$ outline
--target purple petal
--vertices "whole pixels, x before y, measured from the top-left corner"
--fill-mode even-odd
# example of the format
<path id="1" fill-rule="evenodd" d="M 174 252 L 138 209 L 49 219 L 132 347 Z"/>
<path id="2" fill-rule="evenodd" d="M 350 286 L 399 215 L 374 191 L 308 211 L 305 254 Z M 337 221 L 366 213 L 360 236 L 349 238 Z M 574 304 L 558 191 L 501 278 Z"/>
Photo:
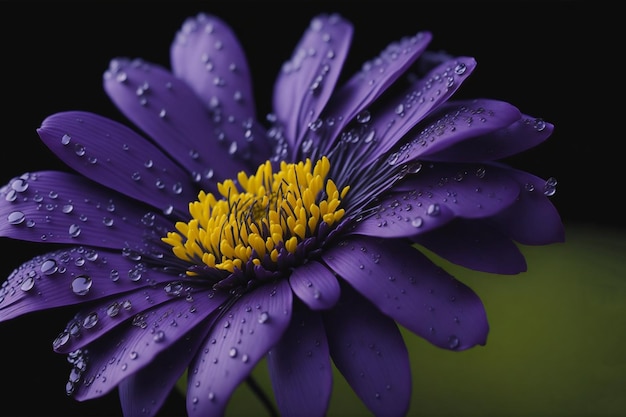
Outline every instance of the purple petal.
<path id="1" fill-rule="evenodd" d="M 476 66 L 476 61 L 469 57 L 460 57 L 444 63 L 431 70 L 424 78 L 419 79 L 413 83 L 408 91 L 404 91 L 385 103 L 384 107 L 372 113 L 371 120 L 371 128 L 375 133 L 374 142 L 376 146 L 375 151 L 368 154 L 369 162 L 374 161 L 390 149 L 414 127 L 439 106 L 446 102 L 457 90 Z"/>
<path id="2" fill-rule="evenodd" d="M 499 274 L 517 274 L 527 270 L 525 258 L 518 248 L 509 237 L 504 235 L 487 222 L 478 220 L 469 221 L 462 219 L 457 219 L 436 232 L 423 234 L 415 236 L 413 240 L 451 262 L 475 270 Z"/>
<path id="3" fill-rule="evenodd" d="M 412 391 L 411 371 L 408 353 L 399 329 L 392 319 L 380 313 L 375 307 L 349 288 L 344 288 L 341 299 L 336 308 L 324 313 L 324 321 L 328 337 L 331 355 L 334 363 L 358 396 L 373 414 L 379 416 L 403 416 L 407 413 Z"/>
<path id="4" fill-rule="evenodd" d="M 88 345 L 86 349 L 80 351 L 87 364 L 86 369 L 81 373 L 81 379 L 75 384 L 73 393 L 76 399 L 80 401 L 102 396 L 117 386 L 121 380 L 133 374 L 147 365 L 159 354 L 172 345 L 191 330 L 202 323 L 206 323 L 208 317 L 223 301 L 223 297 L 207 297 L 212 291 L 207 291 L 202 294 L 197 294 L 198 300 L 203 294 L 202 303 L 191 303 L 184 298 L 177 298 L 136 315 L 127 325 L 120 326 Z"/>
<path id="5" fill-rule="evenodd" d="M 295 49 L 291 59 L 284 64 L 274 86 L 273 103 L 273 108 L 277 118 L 285 125 L 285 136 L 292 146 L 299 141 L 311 122 L 316 120 L 324 107 L 333 91 L 349 49 L 352 38 L 353 28 L 350 23 L 334 13 L 333 15 L 321 15 L 314 18 Z"/>
<path id="6" fill-rule="evenodd" d="M 393 193 L 382 199 L 377 212 L 358 222 L 352 233 L 361 235 L 391 238 L 398 237 L 407 237 L 426 232 L 439 228 L 455 218 L 455 214 L 449 206 L 440 204 L 438 200 L 426 196 L 420 195 L 414 191 Z"/>
<path id="7" fill-rule="evenodd" d="M 431 32 L 420 32 L 413 36 L 404 38 L 387 46 L 378 56 L 364 64 L 359 72 L 353 75 L 348 82 L 339 89 L 324 111 L 325 117 L 333 124 L 325 123 L 323 132 L 325 137 L 332 139 L 338 138 L 340 131 L 360 113 L 364 111 L 371 104 L 396 81 L 425 50 L 432 38 Z M 330 140 L 326 145 L 325 153 L 332 148 L 334 141 Z"/>
<path id="8" fill-rule="evenodd" d="M 204 338 L 200 336 L 207 332 L 205 328 L 194 329 L 191 334 L 181 339 L 165 351 L 158 355 L 146 366 L 123 380 L 119 384 L 119 393 L 122 409 L 125 416 L 133 416 L 152 417 L 156 415 L 179 379 L 183 374 L 190 360 L 190 352 L 196 352 Z M 160 337 L 158 330 L 154 336 Z"/>
<path id="9" fill-rule="evenodd" d="M 221 113 L 224 117 L 235 116 L 238 120 L 252 119 L 256 118 L 256 113 L 249 67 L 243 50 L 236 36 L 228 25 L 219 18 L 201 13 L 194 17 L 188 18 L 183 24 L 170 48 L 171 65 L 174 75 L 186 81 L 208 108 L 215 109 L 219 107 Z"/>
<path id="10" fill-rule="evenodd" d="M 430 149 L 426 154 L 428 160 L 454 161 L 461 162 L 496 160 L 511 156 L 536 146 L 546 140 L 553 133 L 554 125 L 530 116 L 522 115 L 521 119 L 514 122 L 508 126 L 498 130 L 457 143 L 447 148 L 442 148 L 437 152 L 432 153 L 434 149 Z"/>
<path id="11" fill-rule="evenodd" d="M 111 296 L 97 303 L 90 304 L 88 308 L 77 313 L 57 339 L 53 345 L 55 351 L 66 353 L 82 348 L 118 326 L 152 308 L 177 298 L 184 298 L 190 302 L 199 299 L 199 294 L 206 296 L 206 291 L 193 288 L 192 283 L 183 281 L 173 280 L 173 276 L 162 273 L 152 273 L 159 281 L 150 280 L 150 288 L 145 288 L 149 283 L 144 283 L 144 288 L 133 288 L 133 292 L 120 294 L 115 297 Z M 218 300 L 225 301 L 225 296 L 212 294 L 213 299 L 207 308 L 215 308 L 219 307 Z M 147 268 L 143 267 L 144 273 Z"/>
<path id="12" fill-rule="evenodd" d="M 312 310 L 319 310 L 331 308 L 337 301 L 340 295 L 340 291 L 339 284 L 334 274 L 321 264 L 315 261 L 311 261 L 296 268 L 289 278 L 289 282 L 294 293 Z"/>
<path id="13" fill-rule="evenodd" d="M 521 114 L 517 108 L 505 102 L 483 99 L 478 100 L 458 101 L 447 103 L 430 116 L 428 124 L 414 135 L 409 135 L 410 139 L 401 145 L 391 160 L 395 165 L 409 162 L 419 158 L 431 160 L 454 161 L 470 161 L 491 160 L 498 156 L 497 152 L 492 154 L 494 147 L 493 140 L 487 142 L 483 137 L 503 130 L 520 121 Z M 450 147 L 456 148 L 460 147 L 470 155 L 465 157 L 461 152 L 447 152 Z M 449 160 L 442 157 L 449 156 Z M 482 155 L 482 158 L 474 158 Z"/>
<path id="14" fill-rule="evenodd" d="M 454 217 L 477 218 L 492 216 L 512 204 L 519 194 L 519 186 L 506 169 L 494 165 L 442 164 L 422 165 L 418 163 L 409 168 L 413 173 L 406 176 L 404 180 L 392 189 L 394 192 L 381 199 L 378 211 L 374 214 L 358 223 L 355 233 L 373 236 L 392 237 L 410 236 L 427 232 L 445 224 Z"/>
<path id="15" fill-rule="evenodd" d="M 188 203 L 197 197 L 197 187 L 191 183 L 191 177 L 150 142 L 127 127 L 111 120 L 91 113 L 75 111 L 55 114 L 45 119 L 38 131 L 43 142 L 64 162 L 83 175 L 105 186 L 165 211 L 172 207 L 183 213 L 188 213 Z"/>
<path id="16" fill-rule="evenodd" d="M 349 238 L 324 253 L 323 258 L 334 271 L 372 302 L 384 313 L 388 315 L 400 324 L 438 347 L 454 350 L 465 350 L 478 344 L 485 345 L 487 336 L 488 325 L 484 308 L 480 299 L 471 289 L 448 274 L 403 240 L 379 239 L 361 236 Z"/>
<path id="17" fill-rule="evenodd" d="M 278 341 L 289 324 L 292 311 L 292 293 L 286 280 L 281 280 L 274 286 L 266 284 L 242 296 L 229 308 L 222 313 L 215 323 L 205 345 L 194 359 L 189 371 L 189 379 L 187 393 L 187 408 L 189 417 L 222 416 L 234 389 L 248 376 L 255 366 Z"/>
<path id="18" fill-rule="evenodd" d="M 115 192 L 101 187 L 83 177 L 68 173 L 49 171 L 43 171 L 23 175 L 10 181 L 8 185 L 0 189 L 0 235 L 33 242 L 61 243 L 119 249 L 127 247 L 144 248 L 147 241 L 151 239 L 158 242 L 172 227 L 172 222 L 150 211 L 148 207 L 134 202 Z"/>
<path id="19" fill-rule="evenodd" d="M 547 181 L 523 171 L 511 170 L 522 190 L 516 202 L 510 207 L 497 215 L 494 219 L 501 229 L 517 242 L 528 245 L 543 245 L 565 241 L 565 234 L 564 227 L 559 214 L 549 198 L 555 191 L 555 183 L 553 179 Z"/>
<path id="20" fill-rule="evenodd" d="M 197 179 L 202 189 L 209 191 L 215 191 L 215 180 L 221 181 L 227 178 L 236 178 L 237 173 L 248 168 L 246 159 L 254 157 L 263 162 L 270 151 L 265 141 L 256 145 L 255 140 L 259 141 L 251 127 L 254 121 L 242 120 L 228 120 L 217 115 L 211 115 L 204 105 L 187 84 L 159 66 L 141 61 L 132 61 L 117 59 L 112 62 L 104 77 L 104 86 L 107 93 L 122 112 L 153 139 L 168 154 L 188 170 L 192 178 Z"/>
<path id="21" fill-rule="evenodd" d="M 0 291 L 0 322 L 31 312 L 62 306 L 77 304 L 118 295 L 123 299 L 122 294 L 171 280 L 173 276 L 162 273 L 114 252 L 86 247 L 75 247 L 59 250 L 38 256 L 23 264 L 13 271 Z"/>
<path id="22" fill-rule="evenodd" d="M 323 324 L 320 315 L 307 309 L 300 304 L 295 304 L 290 326 L 275 347 L 268 352 L 268 366 L 273 389 L 278 406 L 281 415 L 288 416 L 306 415 L 311 416 L 322 416 L 326 414 L 332 389 L 332 371 L 328 346 Z"/>

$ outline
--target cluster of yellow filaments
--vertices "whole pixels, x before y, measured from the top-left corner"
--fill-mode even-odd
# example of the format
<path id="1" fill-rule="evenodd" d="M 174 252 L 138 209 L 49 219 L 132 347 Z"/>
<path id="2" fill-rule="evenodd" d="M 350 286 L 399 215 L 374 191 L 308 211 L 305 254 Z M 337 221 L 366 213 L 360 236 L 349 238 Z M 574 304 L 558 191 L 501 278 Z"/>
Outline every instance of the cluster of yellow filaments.
<path id="1" fill-rule="evenodd" d="M 188 223 L 180 222 L 176 223 L 177 232 L 170 232 L 161 240 L 172 246 L 173 253 L 180 259 L 194 263 L 200 262 L 209 267 L 232 272 L 240 270 L 251 260 L 256 266 L 269 256 L 272 262 L 277 262 L 280 248 L 294 254 L 298 245 L 306 238 L 315 234 L 321 222 L 332 225 L 340 220 L 346 212 L 339 205 L 350 187 L 345 187 L 340 191 L 331 179 L 326 179 L 330 168 L 330 161 L 324 156 L 313 165 L 310 159 L 296 164 L 281 162 L 279 171 L 274 173 L 270 161 L 266 162 L 259 167 L 255 175 L 248 176 L 243 171 L 238 174 L 238 185 L 231 179 L 218 184 L 218 190 L 223 198 L 218 199 L 211 193 L 200 192 L 197 200 L 189 204 L 191 219 Z"/>

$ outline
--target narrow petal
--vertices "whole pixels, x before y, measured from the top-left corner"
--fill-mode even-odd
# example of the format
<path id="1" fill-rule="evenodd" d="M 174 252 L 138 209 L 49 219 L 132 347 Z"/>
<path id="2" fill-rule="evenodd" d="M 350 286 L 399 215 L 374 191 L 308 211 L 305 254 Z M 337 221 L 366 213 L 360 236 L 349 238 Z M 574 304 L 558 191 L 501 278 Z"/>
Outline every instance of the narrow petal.
<path id="1" fill-rule="evenodd" d="M 330 361 L 329 349 L 323 324 L 319 314 L 308 310 L 300 304 L 295 304 L 291 324 L 276 346 L 268 352 L 268 366 L 273 389 L 281 416 L 307 415 L 312 417 L 317 416 L 321 417 L 326 415 L 332 388 L 332 367 Z"/>
<path id="2" fill-rule="evenodd" d="M 442 64 L 432 70 L 423 78 L 419 79 L 413 83 L 408 91 L 404 91 L 386 102 L 383 108 L 371 112 L 371 128 L 375 133 L 374 139 L 376 150 L 368 155 L 369 161 L 374 161 L 390 149 L 399 141 L 415 126 L 439 106 L 446 102 L 458 89 L 464 80 L 469 76 L 476 66 L 476 61 L 469 57 L 460 57 Z"/>
<path id="3" fill-rule="evenodd" d="M 314 18 L 296 47 L 292 56 L 283 66 L 274 86 L 273 103 L 273 108 L 278 120 L 284 124 L 286 138 L 292 146 L 296 144 L 307 129 L 310 123 L 316 120 L 326 104 L 334 88 L 347 55 L 352 38 L 353 28 L 350 23 L 334 13 L 333 15 L 320 15 Z"/>
<path id="4" fill-rule="evenodd" d="M 246 170 L 249 159 L 253 157 L 264 161 L 270 150 L 264 140 L 257 145 L 253 142 L 261 140 L 253 135 L 250 125 L 254 121 L 242 120 L 230 120 L 210 114 L 195 93 L 186 83 L 159 66 L 141 61 L 130 61 L 123 59 L 115 59 L 104 77 L 104 89 L 116 105 L 124 114 L 156 142 L 163 150 L 182 165 L 205 191 L 215 191 L 215 182 L 230 178 L 235 178 L 239 171 Z"/>
<path id="5" fill-rule="evenodd" d="M 80 374 L 80 378 L 74 386 L 73 396 L 80 401 L 102 396 L 117 386 L 120 381 L 138 371 L 148 364 L 160 353 L 164 351 L 195 327 L 207 321 L 209 316 L 223 301 L 222 297 L 209 297 L 210 291 L 206 291 L 201 303 L 191 303 L 184 298 L 174 298 L 170 302 L 159 305 L 150 310 L 137 315 L 126 326 L 120 326 L 93 342 L 80 352 L 81 359 L 86 361 L 86 368 Z"/>
<path id="6" fill-rule="evenodd" d="M 481 136 L 475 136 L 468 140 L 461 141 L 449 147 L 443 148 L 436 152 L 432 148 L 423 155 L 429 160 L 453 161 L 462 162 L 495 160 L 502 159 L 517 154 L 534 147 L 545 141 L 553 133 L 554 125 L 532 116 L 522 115 L 520 119 L 505 127 L 485 134 Z"/>
<path id="7" fill-rule="evenodd" d="M 526 172 L 515 170 L 510 170 L 519 183 L 522 191 L 514 204 L 506 210 L 496 216 L 494 220 L 498 223 L 499 227 L 503 230 L 517 242 L 528 245 L 542 245 L 563 242 L 565 238 L 564 227 L 559 214 L 549 197 L 554 194 L 556 187 L 555 179 L 545 180 Z"/>
<path id="8" fill-rule="evenodd" d="M 527 267 L 524 256 L 510 238 L 494 228 L 488 221 L 457 219 L 436 232 L 417 235 L 412 239 L 440 256 L 456 264 L 479 271 L 500 274 L 516 274 L 526 271 Z"/>
<path id="9" fill-rule="evenodd" d="M 254 367 L 280 339 L 290 322 L 292 310 L 292 293 L 286 280 L 281 280 L 275 286 L 268 284 L 242 296 L 231 306 L 221 314 L 213 326 L 204 346 L 194 359 L 190 367 L 187 394 L 187 411 L 190 417 L 222 416 L 226 406 L 234 390 L 250 373 Z"/>
<path id="10" fill-rule="evenodd" d="M 372 413 L 377 416 L 403 416 L 407 413 L 412 391 L 411 371 L 408 352 L 399 329 L 392 319 L 384 315 L 373 305 L 349 288 L 344 288 L 341 299 L 336 308 L 324 313 L 324 320 L 329 342 L 331 356 L 336 366 L 359 397 Z"/>
<path id="11" fill-rule="evenodd" d="M 455 217 L 472 218 L 480 218 L 494 215 L 512 204 L 519 194 L 519 185 L 510 175 L 508 170 L 498 166 L 482 164 L 448 164 L 444 163 L 423 165 L 416 163 L 410 169 L 413 173 L 408 175 L 381 200 L 376 213 L 358 223 L 353 233 L 373 236 L 394 237 L 411 236 L 427 232 L 442 226 Z"/>
<path id="12" fill-rule="evenodd" d="M 124 416 L 134 416 L 151 417 L 155 416 L 168 397 L 168 395 L 174 388 L 178 379 L 182 376 L 189 363 L 191 355 L 196 352 L 203 340 L 203 335 L 207 332 L 206 328 L 198 327 L 166 350 L 158 355 L 148 364 L 137 372 L 122 380 L 119 384 L 119 395 Z M 154 337 L 160 337 L 158 330 Z"/>
<path id="13" fill-rule="evenodd" d="M 325 123 L 321 131 L 316 130 L 317 135 L 323 133 L 323 137 L 330 139 L 326 144 L 325 151 L 328 152 L 334 145 L 334 139 L 339 138 L 339 132 L 345 128 L 348 123 L 355 119 L 357 115 L 364 111 L 394 83 L 416 60 L 425 50 L 432 39 L 432 34 L 428 32 L 420 32 L 413 36 L 406 37 L 389 45 L 376 57 L 363 64 L 360 71 L 353 75 L 335 94 L 324 111 L 324 119 L 333 123 Z M 363 112 L 365 117 L 365 123 L 368 118 Z"/>
<path id="14" fill-rule="evenodd" d="M 249 67 L 243 50 L 236 36 L 229 26 L 218 17 L 201 13 L 196 16 L 188 18 L 177 33 L 170 49 L 171 64 L 174 75 L 184 80 L 204 103 L 207 108 L 214 109 L 219 107 L 224 117 L 234 116 L 241 120 L 252 119 L 256 118 L 256 113 Z"/>
<path id="15" fill-rule="evenodd" d="M 80 173 L 90 179 L 135 199 L 148 203 L 162 211 L 169 211 L 173 208 L 179 212 L 187 213 L 189 201 L 193 201 L 197 196 L 198 190 L 196 185 L 191 182 L 191 176 L 166 156 L 154 145 L 127 127 L 104 117 L 85 112 L 72 111 L 53 115 L 45 119 L 38 131 L 42 140 L 61 160 Z"/>
<path id="16" fill-rule="evenodd" d="M 319 310 L 331 308 L 337 301 L 340 295 L 340 290 L 338 281 L 334 274 L 323 265 L 315 261 L 311 261 L 296 268 L 289 278 L 289 282 L 294 293 L 312 310 Z"/>
<path id="17" fill-rule="evenodd" d="M 122 195 L 102 187 L 80 176 L 68 173 L 49 171 L 44 171 L 23 175 L 10 181 L 8 185 L 0 189 L 0 236 L 35 242 L 58 243 L 120 249 L 128 247 L 144 250 L 147 242 L 151 239 L 157 242 L 171 229 L 172 223 L 156 213 L 150 211 L 150 207 L 126 198 Z"/>
<path id="18" fill-rule="evenodd" d="M 511 131 L 510 126 L 518 126 L 522 116 L 517 108 L 507 103 L 494 100 L 481 99 L 477 100 L 459 101 L 446 103 L 428 118 L 428 123 L 417 132 L 407 135 L 407 139 L 396 146 L 396 150 L 392 155 L 390 162 L 401 164 L 419 159 L 468 162 L 498 159 L 501 153 L 494 146 L 504 147 L 506 142 L 501 143 L 503 137 L 502 133 Z M 449 150 L 450 148 L 459 149 L 458 151 Z M 488 135 L 497 135 L 497 139 Z M 488 140 L 484 137 L 493 138 Z M 464 152 L 468 153 L 467 157 Z"/>
<path id="19" fill-rule="evenodd" d="M 72 247 L 58 250 L 38 256 L 22 264 L 11 273 L 4 285 L 0 290 L 0 321 L 7 320 L 30 312 L 83 303 L 117 295 L 123 300 L 124 294 L 171 280 L 172 276 L 147 267 L 143 264 L 123 256 L 116 252 L 86 247 Z M 111 304 L 115 303 L 113 298 Z"/>
<path id="20" fill-rule="evenodd" d="M 154 281 L 148 288 L 148 282 L 141 288 L 136 288 L 131 292 L 123 293 L 116 296 L 110 296 L 103 300 L 95 303 L 91 303 L 88 307 L 78 312 L 61 333 L 53 345 L 56 352 L 67 353 L 80 349 L 109 332 L 120 325 L 127 325 L 128 321 L 159 305 L 178 298 L 186 299 L 190 303 L 200 299 L 207 294 L 206 289 L 193 288 L 193 284 L 174 280 L 169 274 L 169 280 L 165 280 L 162 273 L 152 273 L 163 282 Z M 202 308 L 216 308 L 220 306 L 216 302 L 219 297 Z"/>
<path id="21" fill-rule="evenodd" d="M 486 343 L 488 328 L 485 310 L 479 297 L 468 287 L 448 274 L 403 240 L 380 239 L 355 235 L 343 241 L 339 245 L 324 253 L 323 258 L 333 270 L 382 311 L 400 324 L 438 347 L 454 350 L 462 350 Z"/>

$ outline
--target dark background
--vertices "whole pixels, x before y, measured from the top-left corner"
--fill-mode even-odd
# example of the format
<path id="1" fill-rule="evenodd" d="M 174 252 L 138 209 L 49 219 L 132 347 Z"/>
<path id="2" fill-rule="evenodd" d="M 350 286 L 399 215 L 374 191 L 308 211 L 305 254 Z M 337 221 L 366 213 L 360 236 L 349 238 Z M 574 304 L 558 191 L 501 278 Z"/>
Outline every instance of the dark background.
<path id="1" fill-rule="evenodd" d="M 541 117 L 557 126 L 550 140 L 513 160 L 516 166 L 543 177 L 554 176 L 560 182 L 553 200 L 566 224 L 582 224 L 626 230 L 621 193 L 624 166 L 622 148 L 624 137 L 621 120 L 609 114 L 620 97 L 622 46 L 610 31 L 616 28 L 610 21 L 619 14 L 609 3 L 564 1 L 540 2 L 503 1 L 497 2 L 345 2 L 216 2 L 0 2 L 0 90 L 3 163 L 0 167 L 0 184 L 24 172 L 45 169 L 67 169 L 40 143 L 35 130 L 46 116 L 64 110 L 87 110 L 126 122 L 102 90 L 102 74 L 115 56 L 139 57 L 169 67 L 169 46 L 185 17 L 203 11 L 216 14 L 232 25 L 246 51 L 252 71 L 260 120 L 270 111 L 270 96 L 276 75 L 315 13 L 337 11 L 355 23 L 355 33 L 345 75 L 358 71 L 362 63 L 378 54 L 388 43 L 421 30 L 430 30 L 435 35 L 430 49 L 476 57 L 479 66 L 457 94 L 461 97 L 487 97 L 511 102 L 528 114 Z M 51 352 L 51 342 L 73 313 L 61 310 L 0 324 L 2 388 L 0 412 L 1 416 L 52 415 L 120 415 L 116 394 L 82 404 L 65 397 L 64 388 L 69 369 L 64 357 Z M 18 264 L 45 250 L 38 245 L 2 239 L 1 276 L 7 276 Z M 185 409 L 180 398 L 174 395 L 160 415 L 182 415 Z M 617 49 L 606 54 L 614 43 Z"/>

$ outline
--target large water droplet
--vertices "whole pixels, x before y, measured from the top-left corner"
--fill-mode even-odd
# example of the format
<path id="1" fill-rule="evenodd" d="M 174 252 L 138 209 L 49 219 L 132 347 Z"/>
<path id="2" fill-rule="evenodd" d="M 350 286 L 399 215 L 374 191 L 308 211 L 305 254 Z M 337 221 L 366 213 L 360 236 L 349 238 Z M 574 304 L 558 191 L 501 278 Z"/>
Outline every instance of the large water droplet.
<path id="1" fill-rule="evenodd" d="M 8 222 L 13 225 L 21 224 L 25 219 L 25 215 L 23 212 L 19 211 L 12 211 L 7 217 Z"/>
<path id="2" fill-rule="evenodd" d="M 73 292 L 77 295 L 83 296 L 87 294 L 91 288 L 93 283 L 92 279 L 86 275 L 78 275 L 72 282 L 71 286 Z"/>

